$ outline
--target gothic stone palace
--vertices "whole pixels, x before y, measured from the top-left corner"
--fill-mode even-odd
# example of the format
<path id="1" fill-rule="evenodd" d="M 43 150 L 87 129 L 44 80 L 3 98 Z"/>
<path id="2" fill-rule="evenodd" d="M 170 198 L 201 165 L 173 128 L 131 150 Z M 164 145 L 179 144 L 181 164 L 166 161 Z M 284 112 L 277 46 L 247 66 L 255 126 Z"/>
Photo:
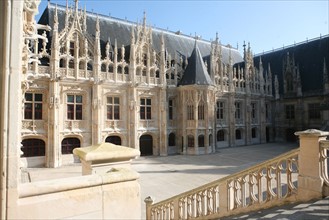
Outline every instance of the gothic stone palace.
<path id="1" fill-rule="evenodd" d="M 77 0 L 74 6 L 59 6 L 49 3 L 39 21 L 39 26 L 43 26 L 45 30 L 40 32 L 41 40 L 25 39 L 22 94 L 23 95 L 22 148 L 23 153 L 21 159 L 25 166 L 37 166 L 55 167 L 74 162 L 72 151 L 75 147 L 83 147 L 102 142 L 108 142 L 140 149 L 142 155 L 205 154 L 215 152 L 217 148 L 264 143 L 283 136 L 286 128 L 291 132 L 307 115 L 298 116 L 304 104 L 308 107 L 315 127 L 319 127 L 324 119 L 328 121 L 328 116 L 319 112 L 319 107 L 328 91 L 328 76 L 325 57 L 328 61 L 328 54 L 318 53 L 322 48 L 314 48 L 316 54 L 306 54 L 301 50 L 306 62 L 315 55 L 320 59 L 312 64 L 323 66 L 323 83 L 318 84 L 321 94 L 302 102 L 304 89 L 313 89 L 304 85 L 302 72 L 304 64 L 298 63 L 293 54 L 280 52 L 278 56 L 253 57 L 250 46 L 244 46 L 244 55 L 240 54 L 237 49 L 219 44 L 218 37 L 212 42 L 157 28 L 153 28 L 147 25 L 145 16 L 140 24 L 106 16 L 98 15 L 79 9 Z M 328 37 L 321 40 L 328 47 Z M 26 16 L 25 23 L 34 22 Z M 313 74 L 310 68 L 305 74 Z M 285 119 L 290 119 L 287 126 Z M 299 130 L 305 129 L 297 126 Z"/>

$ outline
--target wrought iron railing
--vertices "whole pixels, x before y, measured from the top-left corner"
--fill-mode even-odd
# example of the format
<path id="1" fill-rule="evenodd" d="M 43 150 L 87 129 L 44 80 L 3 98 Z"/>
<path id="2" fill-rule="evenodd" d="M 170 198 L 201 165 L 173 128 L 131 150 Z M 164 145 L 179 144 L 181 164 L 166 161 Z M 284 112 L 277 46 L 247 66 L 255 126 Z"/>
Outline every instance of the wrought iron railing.
<path id="1" fill-rule="evenodd" d="M 213 219 L 229 215 L 246 211 L 250 211 L 257 208 L 267 207 L 269 203 L 273 204 L 281 202 L 284 198 L 294 200 L 294 196 L 297 192 L 298 162 L 298 156 L 299 148 L 289 152 L 240 172 L 223 178 L 195 189 L 154 204 L 150 197 L 145 199 L 146 205 L 146 218 L 159 220 L 166 219 Z"/>

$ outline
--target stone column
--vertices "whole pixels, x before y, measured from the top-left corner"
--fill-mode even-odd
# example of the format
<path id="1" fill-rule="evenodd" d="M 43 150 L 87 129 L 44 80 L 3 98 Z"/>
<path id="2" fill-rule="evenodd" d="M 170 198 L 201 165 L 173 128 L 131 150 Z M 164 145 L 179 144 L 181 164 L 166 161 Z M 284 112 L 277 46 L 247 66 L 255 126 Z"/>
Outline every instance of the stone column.
<path id="1" fill-rule="evenodd" d="M 321 140 L 325 140 L 329 133 L 314 129 L 311 129 L 299 132 L 296 132 L 295 135 L 299 136 L 300 142 L 299 165 L 298 188 L 298 200 L 303 201 L 309 201 L 309 200 L 322 197 L 323 180 L 320 176 L 320 165 L 319 161 L 320 157 L 319 143 Z"/>

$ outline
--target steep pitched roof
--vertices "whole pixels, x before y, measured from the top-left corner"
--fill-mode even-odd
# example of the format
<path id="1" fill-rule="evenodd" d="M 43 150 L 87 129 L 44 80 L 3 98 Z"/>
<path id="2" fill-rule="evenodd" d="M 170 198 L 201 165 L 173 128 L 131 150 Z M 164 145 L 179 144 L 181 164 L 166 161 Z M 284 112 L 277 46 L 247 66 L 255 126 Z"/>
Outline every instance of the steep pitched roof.
<path id="1" fill-rule="evenodd" d="M 100 27 L 100 39 L 102 54 L 105 55 L 105 45 L 110 38 L 113 47 L 114 40 L 116 39 L 119 48 L 124 44 L 126 48 L 126 55 L 129 56 L 129 46 L 131 42 L 130 35 L 131 37 L 131 28 L 137 26 L 135 22 L 125 20 L 104 15 L 92 13 L 87 11 L 87 31 L 91 36 L 95 36 L 95 30 L 96 18 L 99 17 Z M 190 56 L 193 50 L 195 38 L 193 37 L 176 32 L 169 31 L 164 29 L 152 27 L 152 32 L 153 46 L 156 51 L 160 51 L 161 47 L 161 38 L 163 34 L 165 42 L 165 46 L 168 53 L 171 54 L 174 60 L 174 54 L 181 55 L 183 59 Z M 54 20 L 55 4 L 49 2 L 48 6 L 43 13 L 39 21 L 40 24 L 46 24 L 53 28 Z M 202 56 L 206 56 L 210 54 L 211 48 L 211 41 L 199 40 L 198 45 Z M 66 8 L 63 6 L 57 5 L 58 10 L 59 30 L 60 31 L 65 28 L 65 12 Z M 232 53 L 233 62 L 240 62 L 243 60 L 241 55 L 237 49 L 231 49 Z M 222 46 L 222 55 L 224 63 L 228 63 L 229 57 L 229 48 L 225 46 Z M 52 31 L 49 32 L 49 40 L 51 43 Z M 52 44 L 49 42 L 48 46 Z"/>
<path id="2" fill-rule="evenodd" d="M 195 41 L 195 46 L 193 51 L 188 61 L 188 64 L 183 74 L 183 76 L 181 80 L 178 85 L 180 86 L 187 85 L 213 85 L 213 83 L 208 73 L 199 49 Z"/>
<path id="3" fill-rule="evenodd" d="M 263 67 L 266 72 L 268 69 L 268 65 L 270 65 L 273 79 L 275 74 L 278 76 L 279 84 L 279 92 L 281 95 L 283 94 L 284 80 L 283 62 L 286 58 L 288 52 L 292 58 L 292 55 L 295 60 L 295 64 L 299 66 L 300 75 L 301 79 L 303 96 L 309 96 L 323 94 L 323 72 L 324 58 L 326 61 L 326 66 L 329 70 L 329 34 L 316 39 L 310 40 L 303 42 L 271 52 L 266 53 L 257 55 L 254 58 L 254 63 L 257 68 L 259 68 L 259 61 L 261 57 Z M 234 65 L 237 66 L 244 67 L 244 63 L 236 64 Z"/>

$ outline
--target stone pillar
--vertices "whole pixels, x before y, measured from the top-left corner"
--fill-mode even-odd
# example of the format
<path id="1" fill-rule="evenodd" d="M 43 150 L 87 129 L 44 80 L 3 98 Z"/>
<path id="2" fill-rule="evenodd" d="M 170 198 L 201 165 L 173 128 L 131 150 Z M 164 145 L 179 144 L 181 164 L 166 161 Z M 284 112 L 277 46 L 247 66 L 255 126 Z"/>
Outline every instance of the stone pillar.
<path id="1" fill-rule="evenodd" d="M 130 168 L 131 160 L 135 158 L 140 155 L 140 151 L 136 149 L 120 146 L 109 143 L 101 143 L 103 144 L 94 145 L 89 147 L 77 148 L 73 149 L 73 154 L 77 155 L 80 159 L 82 164 L 82 175 L 99 174 L 104 174 L 109 172 L 113 168 L 123 167 L 126 168 Z"/>
<path id="2" fill-rule="evenodd" d="M 299 132 L 296 132 L 295 135 L 299 136 L 300 142 L 299 165 L 298 188 L 298 200 L 303 201 L 309 201 L 309 200 L 322 197 L 323 180 L 320 176 L 320 165 L 319 161 L 320 157 L 319 143 L 321 140 L 325 140 L 329 133 L 314 129 L 311 129 Z"/>

